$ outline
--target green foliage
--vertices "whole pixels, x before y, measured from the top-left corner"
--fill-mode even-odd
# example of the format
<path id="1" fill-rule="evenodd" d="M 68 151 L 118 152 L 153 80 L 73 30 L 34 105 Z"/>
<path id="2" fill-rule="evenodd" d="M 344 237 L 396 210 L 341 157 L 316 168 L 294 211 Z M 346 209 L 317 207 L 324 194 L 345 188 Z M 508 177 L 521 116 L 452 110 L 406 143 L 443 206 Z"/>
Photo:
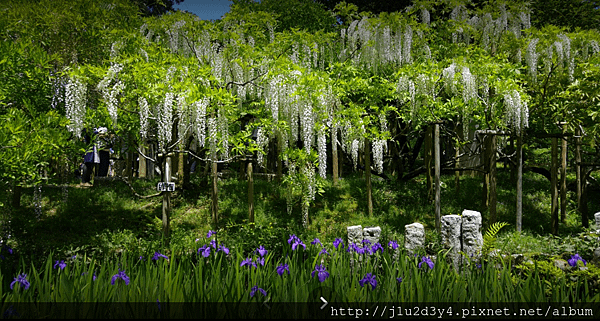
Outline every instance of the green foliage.
<path id="1" fill-rule="evenodd" d="M 506 222 L 495 222 L 494 224 L 490 225 L 486 231 L 483 236 L 483 246 L 482 253 L 486 254 L 493 250 L 496 246 L 497 242 L 496 241 L 496 236 L 500 230 L 504 227 L 510 225 Z"/>

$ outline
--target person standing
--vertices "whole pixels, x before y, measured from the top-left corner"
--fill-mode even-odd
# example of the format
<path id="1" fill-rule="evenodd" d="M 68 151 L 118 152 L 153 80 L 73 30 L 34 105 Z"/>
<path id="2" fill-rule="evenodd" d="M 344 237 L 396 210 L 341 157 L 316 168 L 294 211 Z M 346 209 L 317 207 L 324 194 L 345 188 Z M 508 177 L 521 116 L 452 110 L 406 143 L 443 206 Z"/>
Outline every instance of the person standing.
<path id="1" fill-rule="evenodd" d="M 82 186 L 91 186 L 91 178 L 96 164 L 100 164 L 100 156 L 98 152 L 98 147 L 96 142 L 90 146 L 92 139 L 85 129 L 83 135 L 85 142 L 88 147 L 84 156 L 84 160 L 82 174 Z M 98 131 L 95 127 L 93 134 L 94 138 L 98 135 Z"/>

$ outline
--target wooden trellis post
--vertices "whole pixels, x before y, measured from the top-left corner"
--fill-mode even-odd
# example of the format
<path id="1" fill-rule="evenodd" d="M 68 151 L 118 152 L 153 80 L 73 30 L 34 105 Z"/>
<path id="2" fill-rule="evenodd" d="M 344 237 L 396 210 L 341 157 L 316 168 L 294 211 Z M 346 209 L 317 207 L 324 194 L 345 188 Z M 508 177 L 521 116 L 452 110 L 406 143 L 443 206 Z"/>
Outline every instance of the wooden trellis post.
<path id="1" fill-rule="evenodd" d="M 254 223 L 254 206 L 253 185 L 253 172 L 252 161 L 249 161 L 247 167 L 248 190 L 248 194 L 249 214 L 249 223 Z"/>
<path id="2" fill-rule="evenodd" d="M 516 199 L 517 197 L 516 204 L 516 230 L 519 234 L 522 229 L 522 182 L 523 168 L 522 145 L 522 132 L 517 137 L 516 145 L 517 165 L 517 174 Z"/>
<path id="3" fill-rule="evenodd" d="M 368 213 L 369 217 L 372 217 L 373 213 L 372 195 L 371 176 L 371 159 L 370 161 L 371 153 L 371 143 L 369 139 L 365 139 L 365 151 L 364 156 L 365 172 L 365 176 L 367 187 L 367 201 Z"/>
<path id="4" fill-rule="evenodd" d="M 165 241 L 168 242 L 169 238 L 170 230 L 170 225 L 171 203 L 171 191 L 163 191 L 162 212 L 162 218 L 163 236 Z M 171 170 L 171 157 L 167 156 L 164 162 L 165 162 L 163 179 L 166 183 L 170 182 Z"/>
<path id="5" fill-rule="evenodd" d="M 551 234 L 558 234 L 558 193 L 557 186 L 558 154 L 558 137 L 552 137 L 551 150 Z"/>
<path id="6" fill-rule="evenodd" d="M 561 174 L 560 179 L 561 177 L 560 188 L 560 213 L 561 221 L 564 225 L 566 222 L 566 202 L 567 204 L 566 195 L 566 189 L 567 191 L 566 182 L 566 177 L 567 155 L 567 141 L 565 136 L 566 130 L 566 122 L 562 122 L 558 124 L 562 127 L 562 132 L 563 136 L 561 139 Z"/>
<path id="7" fill-rule="evenodd" d="M 440 150 L 439 127 L 440 123 L 435 123 L 434 126 L 434 151 L 435 163 L 434 167 L 435 177 L 435 226 L 438 233 L 441 233 L 441 193 L 440 170 L 441 163 L 440 158 Z"/>

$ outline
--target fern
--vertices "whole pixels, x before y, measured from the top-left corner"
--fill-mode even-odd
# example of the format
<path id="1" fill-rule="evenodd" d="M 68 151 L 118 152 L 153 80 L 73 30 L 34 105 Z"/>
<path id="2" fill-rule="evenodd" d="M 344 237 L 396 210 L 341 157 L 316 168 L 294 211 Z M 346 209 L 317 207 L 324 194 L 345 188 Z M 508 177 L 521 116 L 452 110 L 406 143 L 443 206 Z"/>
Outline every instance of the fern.
<path id="1" fill-rule="evenodd" d="M 488 227 L 488 228 L 483 237 L 483 242 L 484 240 L 482 252 L 485 254 L 487 254 L 492 251 L 495 247 L 496 243 L 496 236 L 499 231 L 504 227 L 510 224 L 506 222 L 497 222 Z"/>

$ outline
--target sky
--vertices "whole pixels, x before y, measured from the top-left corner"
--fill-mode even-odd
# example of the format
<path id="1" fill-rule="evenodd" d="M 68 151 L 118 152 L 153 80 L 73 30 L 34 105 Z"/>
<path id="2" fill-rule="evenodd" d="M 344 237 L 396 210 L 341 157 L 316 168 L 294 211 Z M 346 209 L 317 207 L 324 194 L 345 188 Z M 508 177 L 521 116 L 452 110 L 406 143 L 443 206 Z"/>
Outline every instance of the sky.
<path id="1" fill-rule="evenodd" d="M 224 14 L 229 11 L 229 7 L 232 3 L 232 0 L 184 0 L 182 3 L 173 5 L 173 8 L 176 9 L 186 10 L 195 14 L 202 20 L 214 20 L 221 19 Z"/>

